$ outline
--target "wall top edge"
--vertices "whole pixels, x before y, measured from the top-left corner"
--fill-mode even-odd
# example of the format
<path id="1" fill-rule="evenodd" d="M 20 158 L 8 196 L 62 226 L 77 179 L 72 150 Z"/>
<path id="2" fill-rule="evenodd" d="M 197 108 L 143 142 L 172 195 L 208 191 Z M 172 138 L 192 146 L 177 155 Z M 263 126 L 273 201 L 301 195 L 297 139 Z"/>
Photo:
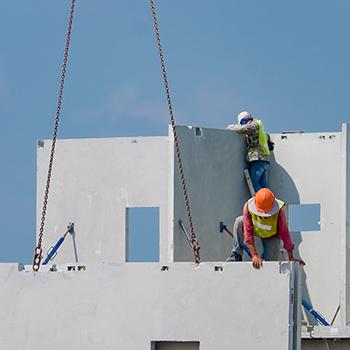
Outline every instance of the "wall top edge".
<path id="1" fill-rule="evenodd" d="M 246 270 L 252 273 L 276 273 L 283 275 L 290 274 L 293 270 L 294 263 L 286 262 L 264 262 L 264 269 L 258 271 L 252 268 L 251 262 L 244 262 L 237 264 L 230 262 L 203 262 L 198 265 L 192 262 L 170 262 L 166 264 L 156 263 L 81 263 L 77 264 L 73 263 L 42 265 L 38 273 L 67 272 L 79 272 L 116 269 L 134 270 L 143 269 L 147 269 L 155 271 L 168 272 L 190 271 L 199 272 L 211 272 L 220 274 L 231 273 L 238 270 Z M 24 265 L 20 263 L 13 263 L 9 264 L 5 263 L 0 263 L 0 271 L 9 270 L 15 270 L 24 273 L 32 273 L 32 265 Z"/>
<path id="2" fill-rule="evenodd" d="M 167 141 L 169 137 L 167 136 L 149 136 L 121 137 L 117 136 L 116 137 L 112 137 L 90 138 L 73 138 L 61 139 L 57 139 L 57 142 L 88 142 L 92 141 L 99 142 L 110 142 L 129 143 L 146 142 L 163 141 Z M 39 145 L 42 142 L 51 142 L 51 139 L 42 139 L 37 141 Z M 135 141 L 137 142 L 132 142 Z"/>

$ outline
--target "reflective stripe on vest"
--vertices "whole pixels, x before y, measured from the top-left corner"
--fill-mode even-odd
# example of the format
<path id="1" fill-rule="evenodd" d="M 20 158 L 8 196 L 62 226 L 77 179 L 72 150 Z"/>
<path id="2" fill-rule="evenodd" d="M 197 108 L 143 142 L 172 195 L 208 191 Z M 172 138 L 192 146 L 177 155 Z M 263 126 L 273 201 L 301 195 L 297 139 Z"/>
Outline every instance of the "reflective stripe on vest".
<path id="1" fill-rule="evenodd" d="M 269 155 L 270 153 L 268 146 L 266 134 L 265 134 L 263 125 L 261 120 L 256 120 L 257 123 L 259 127 L 259 145 L 264 155 Z"/>
<path id="2" fill-rule="evenodd" d="M 278 221 L 279 211 L 275 214 L 270 217 L 266 218 L 263 218 L 255 214 L 250 210 L 248 205 L 248 210 L 252 218 L 252 220 L 254 228 L 254 235 L 261 238 L 269 238 L 275 235 L 277 232 Z M 277 199 L 277 201 L 279 205 L 279 210 L 283 207 L 285 203 L 282 201 Z"/>

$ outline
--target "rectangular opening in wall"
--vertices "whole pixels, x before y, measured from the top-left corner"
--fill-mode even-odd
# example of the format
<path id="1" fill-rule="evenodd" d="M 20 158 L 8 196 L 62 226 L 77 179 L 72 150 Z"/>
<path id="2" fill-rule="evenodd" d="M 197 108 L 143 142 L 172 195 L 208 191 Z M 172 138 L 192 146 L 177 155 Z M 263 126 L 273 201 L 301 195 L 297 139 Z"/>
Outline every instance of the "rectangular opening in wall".
<path id="1" fill-rule="evenodd" d="M 159 262 L 159 243 L 160 239 L 159 228 L 159 207 L 139 207 L 135 208 L 126 208 L 126 262 Z"/>
<path id="2" fill-rule="evenodd" d="M 320 231 L 321 227 L 320 226 L 320 204 L 288 204 L 288 219 L 289 227 L 291 232 L 312 231 Z"/>
<path id="3" fill-rule="evenodd" d="M 161 341 L 151 342 L 151 350 L 199 350 L 200 348 L 200 343 L 195 341 L 191 342 L 185 342 Z"/>

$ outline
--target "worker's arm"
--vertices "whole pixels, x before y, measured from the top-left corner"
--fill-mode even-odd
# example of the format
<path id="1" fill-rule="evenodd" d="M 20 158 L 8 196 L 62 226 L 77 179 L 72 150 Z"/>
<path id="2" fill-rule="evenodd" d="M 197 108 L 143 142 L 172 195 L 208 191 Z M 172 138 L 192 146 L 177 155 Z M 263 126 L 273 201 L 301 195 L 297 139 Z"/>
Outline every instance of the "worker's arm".
<path id="1" fill-rule="evenodd" d="M 256 248 L 255 249 L 254 236 L 254 228 L 253 224 L 252 219 L 248 211 L 247 205 L 246 203 L 243 209 L 243 221 L 244 227 L 245 243 L 247 244 L 252 255 L 252 261 L 253 267 L 258 269 L 263 266 L 261 265 L 263 264 L 262 260 L 258 254 Z"/>
<path id="2" fill-rule="evenodd" d="M 243 134 L 247 134 L 255 131 L 258 126 L 256 123 L 252 122 L 244 125 L 236 124 L 229 124 L 226 128 L 226 130 L 236 131 Z"/>
<path id="3" fill-rule="evenodd" d="M 252 244 L 248 244 L 249 249 L 252 255 L 252 263 L 254 268 L 259 269 L 262 267 L 263 263 L 263 261 L 258 254 L 256 250 L 255 245 L 254 243 L 250 243 Z"/>
<path id="4" fill-rule="evenodd" d="M 294 248 L 294 244 L 293 244 L 288 226 L 286 218 L 285 209 L 286 208 L 282 208 L 279 213 L 278 224 L 278 232 L 279 238 L 283 241 L 284 247 L 284 248 L 288 253 L 288 257 L 289 261 L 293 261 L 298 262 L 302 265 L 303 265 L 304 267 L 305 263 L 303 260 L 299 259 L 295 259 L 293 253 Z"/>

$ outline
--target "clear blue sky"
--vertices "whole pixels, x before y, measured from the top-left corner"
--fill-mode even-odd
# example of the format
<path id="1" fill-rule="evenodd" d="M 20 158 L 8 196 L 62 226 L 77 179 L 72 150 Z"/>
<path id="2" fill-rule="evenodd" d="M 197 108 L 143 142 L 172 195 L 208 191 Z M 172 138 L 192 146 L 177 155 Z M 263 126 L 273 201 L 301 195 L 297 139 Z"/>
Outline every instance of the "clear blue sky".
<path id="1" fill-rule="evenodd" d="M 157 5 L 162 39 L 173 97 L 177 123 L 220 128 L 233 121 L 238 111 L 247 110 L 264 120 L 266 131 L 277 132 L 285 130 L 336 131 L 350 116 L 349 96 L 350 62 L 349 30 L 350 4 L 349 0 L 296 0 L 292 1 L 268 0 L 181 0 L 173 1 L 157 0 Z M 0 103 L 1 129 L 0 146 L 2 170 L 0 174 L 0 217 L 1 226 L 0 261 L 16 261 L 31 262 L 35 230 L 35 198 L 36 146 L 37 140 L 51 137 L 70 1 L 8 1 L 0 0 Z M 148 1 L 106 1 L 77 0 L 76 12 L 59 137 L 64 138 L 139 135 L 163 135 L 167 133 L 168 118 Z"/>

